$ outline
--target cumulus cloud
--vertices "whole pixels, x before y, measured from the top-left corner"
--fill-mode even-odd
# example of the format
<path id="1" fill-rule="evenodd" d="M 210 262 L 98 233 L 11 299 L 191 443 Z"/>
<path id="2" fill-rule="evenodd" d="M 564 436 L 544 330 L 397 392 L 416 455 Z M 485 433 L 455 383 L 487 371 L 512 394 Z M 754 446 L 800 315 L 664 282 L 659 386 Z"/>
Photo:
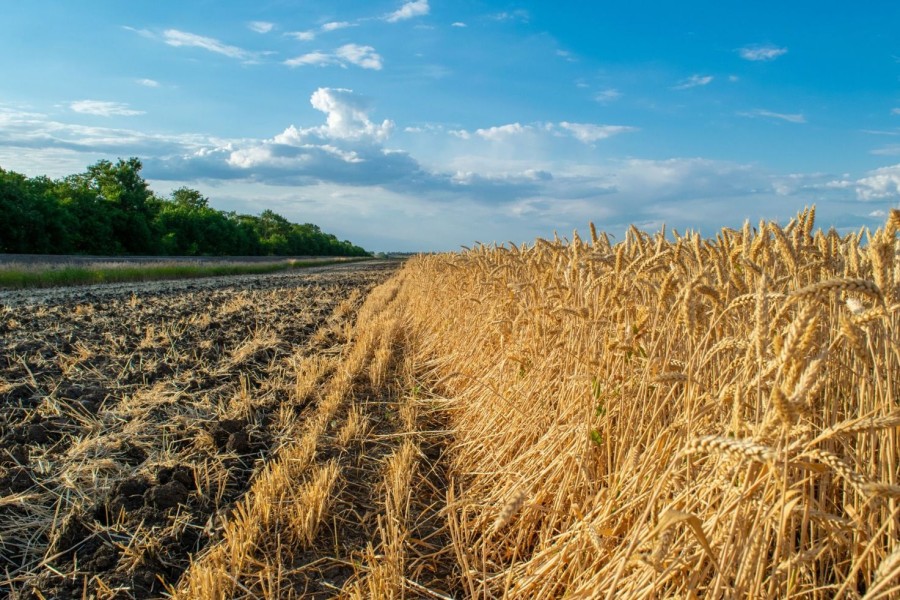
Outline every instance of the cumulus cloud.
<path id="1" fill-rule="evenodd" d="M 874 169 L 865 177 L 861 178 L 856 182 L 857 186 L 856 193 L 858 199 L 864 201 L 878 200 L 888 198 L 896 198 L 900 197 L 900 164 Z"/>
<path id="2" fill-rule="evenodd" d="M 69 103 L 72 111 L 79 113 L 105 117 L 120 116 L 135 116 L 145 114 L 144 111 L 131 109 L 126 103 L 93 100 L 82 100 Z"/>
<path id="3" fill-rule="evenodd" d="M 326 114 L 326 125 L 322 128 L 314 129 L 326 138 L 353 139 L 370 139 L 382 141 L 388 137 L 394 125 L 392 121 L 386 119 L 380 124 L 376 124 L 370 121 L 368 114 L 371 108 L 369 101 L 351 90 L 340 88 L 319 88 L 311 96 L 310 103 L 316 109 Z"/>
<path id="4" fill-rule="evenodd" d="M 629 126 L 609 125 L 601 125 L 585 123 L 572 123 L 563 121 L 559 123 L 559 127 L 571 133 L 579 141 L 589 144 L 621 133 L 637 131 L 637 129 Z"/>
<path id="5" fill-rule="evenodd" d="M 397 10 L 385 16 L 384 19 L 388 22 L 394 23 L 399 21 L 406 20 L 420 16 L 427 15 L 430 11 L 428 0 L 415 0 L 404 4 Z"/>
<path id="6" fill-rule="evenodd" d="M 466 23 L 457 21 L 458 22 L 454 22 L 450 25 L 453 27 L 462 28 L 468 27 Z"/>
<path id="7" fill-rule="evenodd" d="M 285 61 L 284 64 L 290 67 L 335 65 L 343 67 L 352 64 L 364 69 L 381 70 L 383 66 L 383 58 L 370 46 L 363 46 L 351 43 L 339 47 L 332 54 L 319 51 L 310 52 Z"/>
<path id="8" fill-rule="evenodd" d="M 369 116 L 371 106 L 365 98 L 347 89 L 319 88 L 310 97 L 310 104 L 325 115 L 325 123 L 317 127 L 299 128 L 292 125 L 267 140 L 233 140 L 212 142 L 144 162 L 149 176 L 158 179 L 176 180 L 205 178 L 252 181 L 273 185 L 314 185 L 320 182 L 330 182 L 352 186 L 392 186 L 398 188 L 413 184 L 421 170 L 419 164 L 405 152 L 388 149 L 383 145 L 393 128 L 392 121 L 373 122 Z"/>
<path id="9" fill-rule="evenodd" d="M 194 47 L 203 49 L 232 58 L 245 60 L 253 57 L 252 53 L 236 46 L 228 45 L 216 39 L 174 29 L 168 29 L 163 32 L 163 39 L 166 44 L 176 47 Z"/>
<path id="10" fill-rule="evenodd" d="M 801 113 L 794 113 L 792 114 L 775 112 L 763 109 L 755 109 L 751 111 L 738 113 L 739 116 L 775 119 L 798 124 L 803 124 L 807 122 L 805 116 Z"/>
<path id="11" fill-rule="evenodd" d="M 743 47 L 738 50 L 739 55 L 744 59 L 750 61 L 771 61 L 787 53 L 788 49 L 780 46 L 768 45 L 751 45 Z"/>
<path id="12" fill-rule="evenodd" d="M 380 70 L 383 65 L 381 56 L 370 46 L 363 46 L 351 43 L 340 47 L 335 51 L 335 55 L 340 59 L 365 69 Z"/>
<path id="13" fill-rule="evenodd" d="M 692 88 L 705 86 L 712 82 L 714 78 L 713 76 L 695 74 L 688 78 L 683 80 L 672 88 L 676 90 L 684 90 Z"/>
<path id="14" fill-rule="evenodd" d="M 257 33 L 263 34 L 268 33 L 273 30 L 274 24 L 270 22 L 262 21 L 252 21 L 248 23 L 248 28 L 253 31 Z"/>
<path id="15" fill-rule="evenodd" d="M 226 181 L 273 186 L 339 186 L 343 189 L 364 188 L 367 196 L 390 194 L 407 202 L 439 203 L 446 207 L 463 203 L 497 212 L 498 218 L 526 217 L 541 235 L 565 225 L 583 226 L 586 220 L 603 216 L 607 225 L 645 220 L 665 210 L 653 203 L 668 202 L 675 206 L 686 199 L 741 197 L 747 190 L 765 186 L 766 180 L 749 167 L 699 159 L 662 161 L 621 161 L 555 168 L 526 158 L 502 162 L 473 154 L 470 165 L 442 170 L 426 170 L 408 153 L 384 147 L 394 123 L 373 121 L 369 101 L 347 89 L 319 88 L 310 98 L 311 104 L 325 116 L 323 125 L 305 128 L 292 126 L 266 140 L 224 140 L 201 136 L 154 136 L 133 131 L 66 125 L 35 115 L 0 110 L 0 158 L 8 147 L 74 150 L 86 156 L 88 152 L 139 153 L 144 159 L 146 177 L 159 181 Z M 481 130 L 489 135 L 540 133 L 546 128 L 514 124 Z M 261 195 L 265 188 L 255 188 Z"/>
<path id="16" fill-rule="evenodd" d="M 135 80 L 138 84 L 145 87 L 156 88 L 160 87 L 160 83 L 155 80 L 147 78 L 144 78 Z"/>

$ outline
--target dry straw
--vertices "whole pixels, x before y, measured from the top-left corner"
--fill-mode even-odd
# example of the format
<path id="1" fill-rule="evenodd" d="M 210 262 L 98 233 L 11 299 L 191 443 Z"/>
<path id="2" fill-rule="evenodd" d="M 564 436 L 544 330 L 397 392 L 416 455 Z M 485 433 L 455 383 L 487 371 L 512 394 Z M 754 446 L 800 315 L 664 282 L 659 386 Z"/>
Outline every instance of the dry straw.
<path id="1" fill-rule="evenodd" d="M 450 472 L 459 483 L 447 508 L 454 546 L 449 590 L 478 597 L 681 597 L 830 598 L 841 588 L 885 590 L 885 567 L 876 572 L 897 545 L 898 528 L 881 525 L 893 522 L 900 448 L 893 429 L 900 360 L 893 339 L 894 316 L 884 298 L 896 286 L 894 252 L 863 250 L 866 232 L 845 237 L 814 230 L 814 208 L 802 211 L 787 227 L 765 222 L 705 239 L 695 233 L 652 236 L 631 228 L 622 243 L 612 246 L 591 226 L 591 244 L 538 241 L 532 249 L 514 252 L 488 246 L 451 256 L 420 257 L 406 264 L 402 295 L 412 351 L 439 394 L 452 400 L 445 413 L 456 436 L 449 448 Z M 892 248 L 900 217 L 894 213 L 876 242 Z M 848 298 L 872 308 L 852 312 L 840 302 Z M 515 481 L 536 482 L 527 494 Z"/>

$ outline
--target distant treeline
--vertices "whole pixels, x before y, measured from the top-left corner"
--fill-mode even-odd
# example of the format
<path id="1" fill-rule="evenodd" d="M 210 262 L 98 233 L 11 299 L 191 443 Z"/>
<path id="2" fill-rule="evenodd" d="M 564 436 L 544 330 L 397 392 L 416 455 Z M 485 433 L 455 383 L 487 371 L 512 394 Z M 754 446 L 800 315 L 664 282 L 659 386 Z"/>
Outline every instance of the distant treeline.
<path id="1" fill-rule="evenodd" d="M 320 256 L 367 256 L 368 252 L 348 241 L 341 241 L 312 224 L 294 224 L 269 209 L 257 216 L 214 210 L 199 191 L 184 187 L 176 190 L 166 199 L 151 192 L 140 173 L 142 165 L 138 158 L 115 162 L 101 160 L 82 173 L 55 180 L 42 176 L 32 178 L 0 168 L 0 253 L 51 254 L 215 256 L 303 255 Z"/>

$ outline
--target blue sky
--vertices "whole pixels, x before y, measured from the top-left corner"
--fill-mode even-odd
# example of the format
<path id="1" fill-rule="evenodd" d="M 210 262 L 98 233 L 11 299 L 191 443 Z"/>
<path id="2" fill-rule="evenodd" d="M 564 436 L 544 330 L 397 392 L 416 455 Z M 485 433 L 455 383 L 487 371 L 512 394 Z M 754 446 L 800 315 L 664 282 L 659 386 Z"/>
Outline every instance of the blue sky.
<path id="1" fill-rule="evenodd" d="M 587 229 L 588 220 L 617 236 L 631 223 L 652 231 L 663 225 L 711 234 L 721 226 L 739 227 L 746 218 L 786 220 L 806 205 L 816 203 L 820 225 L 846 229 L 879 224 L 900 193 L 900 2 L 519 2 L 414 0 L 338 1 L 191 1 L 146 3 L 0 0 L 0 167 L 34 175 L 60 176 L 77 172 L 101 158 L 140 156 L 153 190 L 164 194 L 185 184 L 203 191 L 219 209 L 256 213 L 270 208 L 297 222 L 310 222 L 372 250 L 454 250 L 477 241 L 520 242 Z"/>

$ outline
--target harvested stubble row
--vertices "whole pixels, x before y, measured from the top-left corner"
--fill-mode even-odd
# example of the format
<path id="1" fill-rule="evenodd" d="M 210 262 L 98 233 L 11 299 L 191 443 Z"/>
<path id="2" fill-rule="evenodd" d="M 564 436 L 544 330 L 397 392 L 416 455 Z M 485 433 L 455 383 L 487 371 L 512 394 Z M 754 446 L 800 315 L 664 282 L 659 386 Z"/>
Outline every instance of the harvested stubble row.
<path id="1" fill-rule="evenodd" d="M 434 421 L 419 414 L 419 405 L 429 403 L 417 397 L 410 362 L 401 359 L 406 343 L 401 334 L 397 293 L 404 279 L 398 278 L 372 291 L 359 313 L 344 353 L 333 359 L 326 382 L 301 377 L 297 385 L 314 398 L 315 412 L 286 435 L 290 441 L 257 477 L 251 489 L 226 523 L 221 542 L 197 557 L 176 591 L 177 598 L 327 598 L 336 595 L 357 598 L 401 597 L 407 587 L 428 591 L 428 587 L 406 577 L 408 569 L 432 585 L 447 573 L 433 571 L 423 578 L 421 570 L 450 543 L 440 522 L 437 498 L 445 483 L 439 471 L 420 472 L 416 467 L 420 455 L 437 465 L 441 458 L 442 432 L 433 430 Z"/>
<path id="2" fill-rule="evenodd" d="M 649 235 L 634 229 L 616 246 L 591 228 L 591 241 L 539 241 L 531 247 L 481 247 L 456 255 L 418 257 L 368 299 L 330 380 L 320 388 L 317 413 L 254 488 L 238 518 L 227 526 L 224 543 L 196 562 L 179 587 L 180 597 L 557 598 L 835 598 L 885 598 L 900 595 L 900 543 L 898 411 L 900 280 L 897 237 L 900 213 L 893 212 L 884 229 L 844 235 L 813 230 L 814 210 L 806 210 L 784 227 L 770 223 L 719 232 L 712 240 L 693 234 Z"/>

